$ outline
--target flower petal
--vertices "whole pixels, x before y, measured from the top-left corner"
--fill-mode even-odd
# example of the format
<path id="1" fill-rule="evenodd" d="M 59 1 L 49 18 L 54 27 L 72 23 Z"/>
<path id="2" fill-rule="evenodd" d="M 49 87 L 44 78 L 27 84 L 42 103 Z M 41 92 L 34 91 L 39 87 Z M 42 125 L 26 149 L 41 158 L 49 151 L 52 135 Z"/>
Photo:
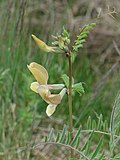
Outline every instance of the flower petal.
<path id="1" fill-rule="evenodd" d="M 62 91 L 58 94 L 51 94 L 51 93 L 48 87 L 46 86 L 48 85 L 44 86 L 46 85 L 42 86 L 44 85 L 40 85 L 37 90 L 40 95 L 43 99 L 45 101 L 49 104 L 56 104 L 56 105 L 61 103 L 61 101 L 63 97 L 66 92 L 66 88 L 62 89 Z"/>
<path id="2" fill-rule="evenodd" d="M 59 94 L 60 94 L 61 100 L 67 91 L 66 87 L 65 89 L 64 87 Z"/>
<path id="3" fill-rule="evenodd" d="M 48 84 L 47 87 L 51 90 L 59 90 L 63 88 L 64 87 L 66 86 L 63 84 Z"/>
<path id="4" fill-rule="evenodd" d="M 55 50 L 51 47 L 46 44 L 41 40 L 34 35 L 32 33 L 32 36 L 36 43 L 39 47 L 40 49 L 46 52 L 54 52 Z"/>
<path id="5" fill-rule="evenodd" d="M 48 94 L 48 99 L 50 103 L 55 104 L 60 104 L 61 102 L 61 98 L 60 94 L 50 94 L 49 96 Z"/>
<path id="6" fill-rule="evenodd" d="M 28 68 L 31 72 L 37 81 L 38 83 L 43 84 L 47 84 L 48 78 L 48 73 L 46 69 L 42 66 L 34 62 L 33 62 L 29 65 L 27 65 Z"/>
<path id="7" fill-rule="evenodd" d="M 59 94 L 49 94 L 47 98 L 48 100 L 49 102 L 50 100 L 50 103 L 58 105 L 56 104 L 60 104 L 62 99 L 66 92 L 66 88 L 65 88 L 63 89 L 62 90 Z"/>
<path id="8" fill-rule="evenodd" d="M 38 90 L 37 90 L 39 86 L 39 83 L 38 82 L 35 82 L 31 83 L 31 87 L 30 85 L 31 90 L 37 93 L 38 93 Z"/>
<path id="9" fill-rule="evenodd" d="M 51 94 L 50 90 L 48 89 L 47 85 L 45 86 L 46 85 L 42 86 L 44 85 L 40 85 L 37 90 L 40 95 L 43 99 L 45 101 L 49 104 L 52 104 L 50 103 L 55 104 L 59 104 L 61 102 L 61 98 L 60 94 Z"/>
<path id="10" fill-rule="evenodd" d="M 55 111 L 57 105 L 51 104 L 50 103 L 47 107 L 46 112 L 46 114 L 50 117 Z"/>
<path id="11" fill-rule="evenodd" d="M 40 95 L 44 101 L 48 103 L 49 105 L 51 102 L 49 100 L 48 96 L 51 94 L 48 88 L 44 86 L 44 87 L 40 85 L 37 90 Z"/>

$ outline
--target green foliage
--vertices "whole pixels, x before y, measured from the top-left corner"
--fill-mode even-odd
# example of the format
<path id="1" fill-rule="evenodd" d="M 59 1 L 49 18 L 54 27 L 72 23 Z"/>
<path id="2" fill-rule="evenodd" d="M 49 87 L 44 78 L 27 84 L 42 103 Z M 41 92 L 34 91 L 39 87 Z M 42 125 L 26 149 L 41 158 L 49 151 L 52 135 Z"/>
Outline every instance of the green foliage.
<path id="1" fill-rule="evenodd" d="M 88 138 L 85 143 L 81 149 L 81 151 L 83 151 L 87 148 L 89 144 L 92 140 L 94 135 L 94 131 L 92 131 L 92 132 Z"/>
<path id="2" fill-rule="evenodd" d="M 114 154 L 112 153 L 115 147 L 119 141 L 120 139 L 120 137 L 117 137 L 117 139 L 114 135 L 117 133 L 120 133 L 120 93 L 118 93 L 115 100 L 111 115 L 110 127 L 110 131 L 111 135 L 110 138 L 110 142 L 111 154 Z"/>
<path id="3" fill-rule="evenodd" d="M 98 118 L 98 122 L 97 122 L 89 116 L 88 118 L 87 125 L 87 129 L 91 131 L 94 131 L 94 133 L 106 135 L 110 136 L 110 140 L 109 143 L 110 147 L 111 157 L 113 156 L 113 151 L 117 145 L 120 139 L 119 133 L 120 133 L 119 131 L 117 136 L 116 132 L 112 132 L 112 135 L 109 129 L 108 121 L 106 120 L 103 121 L 103 116 L 101 113 L 100 116 Z M 98 149 L 100 144 L 101 145 L 102 145 L 102 141 L 101 143 L 102 139 L 98 144 Z M 117 96 L 117 103 L 114 104 L 118 104 L 119 99 L 118 97 L 120 96 Z M 103 155 L 102 153 L 100 157 L 103 157 Z M 87 148 L 86 145 L 85 147 Z M 118 127 L 119 129 L 119 126 Z"/>
<path id="4" fill-rule="evenodd" d="M 64 73 L 61 77 L 67 88 L 69 87 L 69 77 L 65 74 Z M 74 78 L 72 78 L 72 84 L 74 84 Z"/>
<path id="5" fill-rule="evenodd" d="M 46 141 L 48 138 L 45 138 L 45 145 L 46 144 L 50 144 L 48 143 L 55 145 L 60 144 L 58 145 L 64 146 L 68 148 L 74 149 L 73 150 L 78 152 L 82 157 L 87 157 L 85 158 L 90 159 L 85 155 L 83 154 L 85 153 L 83 153 L 77 149 L 79 147 L 80 143 L 80 140 L 81 126 L 76 133 L 76 134 L 73 138 L 72 140 L 70 134 L 70 133 L 69 131 L 67 135 L 66 132 L 66 126 L 64 126 L 62 131 L 61 135 L 59 135 L 60 138 L 58 138 L 58 134 L 57 135 L 56 141 L 52 141 L 53 137 L 52 139 L 51 134 L 52 136 L 54 135 L 50 133 L 54 132 L 51 130 L 49 135 L 47 136 L 50 137 L 51 137 L 51 141 L 47 140 L 49 141 Z"/>
<path id="6" fill-rule="evenodd" d="M 91 159 L 93 159 L 98 155 L 99 151 L 102 147 L 103 143 L 103 138 L 101 138 L 98 144 L 91 157 Z"/>
<path id="7" fill-rule="evenodd" d="M 104 155 L 102 146 L 103 144 L 103 137 L 100 139 L 97 145 L 94 149 L 93 151 L 93 149 L 91 150 L 92 141 L 95 136 L 95 134 L 94 130 L 90 133 L 88 138 L 86 140 L 84 144 L 81 144 L 80 142 L 80 138 L 81 136 L 80 135 L 82 131 L 82 127 L 80 126 L 78 130 L 77 129 L 76 134 L 72 138 L 71 140 L 70 132 L 67 133 L 66 126 L 64 126 L 62 132 L 57 134 L 57 136 L 54 141 L 53 138 L 53 129 L 51 130 L 49 135 L 47 136 L 52 138 L 45 138 L 45 144 L 51 144 L 55 145 L 59 144 L 59 145 L 67 147 L 65 148 L 70 148 L 76 152 L 79 153 L 81 158 L 84 157 L 82 158 L 90 159 L 92 160 L 96 158 L 100 160 L 102 160 L 102 159 Z M 80 150 L 80 145 L 82 145 L 82 147 Z"/>
<path id="8" fill-rule="evenodd" d="M 120 130 L 120 92 L 119 92 L 116 97 L 112 112 L 111 117 L 111 130 L 113 134 L 116 134 L 116 131 L 119 130 Z"/>
<path id="9" fill-rule="evenodd" d="M 86 37 L 87 39 L 89 32 L 90 34 L 90 30 L 97 24 L 93 23 L 91 23 L 84 26 L 84 27 L 80 29 L 80 31 L 79 35 L 78 35 L 76 40 L 75 41 L 75 45 L 73 47 L 73 51 L 78 52 L 79 48 L 82 48 L 83 47 L 83 43 L 86 42 Z"/>
<path id="10" fill-rule="evenodd" d="M 93 124 L 92 126 L 92 120 L 90 116 L 89 115 L 87 122 L 87 129 L 92 129 Z"/>
<path id="11" fill-rule="evenodd" d="M 49 136 L 48 140 L 49 142 L 53 140 L 52 139 L 54 133 L 54 129 L 52 128 L 50 133 Z M 47 141 L 47 138 L 46 139 Z"/>
<path id="12" fill-rule="evenodd" d="M 101 113 L 99 117 L 98 116 L 98 121 L 93 120 L 95 119 L 92 120 L 91 116 L 88 117 L 87 124 L 87 129 L 90 130 L 102 131 L 107 132 L 109 131 L 108 121 L 106 120 L 103 121 L 103 116 Z"/>
<path id="13" fill-rule="evenodd" d="M 98 160 L 102 160 L 103 158 L 103 157 L 107 159 L 107 158 L 104 153 L 104 149 L 103 144 L 104 136 L 106 135 L 110 137 L 111 136 L 109 131 L 107 119 L 103 121 L 103 116 L 101 113 L 99 117 L 98 116 L 98 121 L 96 121 L 89 116 L 88 118 L 87 125 L 87 130 L 82 130 L 82 129 L 81 125 L 78 130 L 77 130 L 75 135 L 72 138 L 70 132 L 67 132 L 66 127 L 67 126 L 64 126 L 62 132 L 58 132 L 55 142 L 52 137 L 51 140 L 52 141 L 48 141 L 49 138 L 45 138 L 48 140 L 44 142 L 46 143 L 44 144 L 49 144 L 49 142 L 54 145 L 56 145 L 58 144 L 62 146 L 63 144 L 66 148 L 70 148 L 76 152 L 79 153 L 81 158 L 84 157 L 84 158 L 94 160 L 94 159 Z M 99 134 L 102 135 L 102 139 L 101 137 L 97 144 L 95 148 L 94 146 L 94 149 L 91 149 L 92 144 L 93 146 L 94 139 L 97 135 L 99 138 Z M 84 144 L 82 143 L 81 145 L 80 141 L 81 142 L 80 140 L 82 136 L 82 132 L 83 133 L 85 132 L 89 134 L 89 137 L 88 135 Z M 119 153 L 113 156 L 111 153 L 111 158 L 118 159 L 120 158 L 120 154 Z M 116 135 L 114 135 L 114 137 L 118 137 L 120 140 L 120 137 Z M 47 137 L 51 137 L 51 131 L 49 136 Z M 53 134 L 52 135 L 53 137 Z"/>
<path id="14" fill-rule="evenodd" d="M 0 85 L 4 83 L 4 79 L 7 77 L 10 70 L 11 69 L 7 69 L 3 70 L 1 67 L 0 72 Z"/>
<path id="15" fill-rule="evenodd" d="M 99 160 L 103 160 L 104 154 L 104 153 L 103 151 L 100 155 L 99 153 L 97 159 Z"/>
<path id="16" fill-rule="evenodd" d="M 74 146 L 76 144 L 77 147 L 78 145 L 78 143 L 76 143 L 78 140 L 79 135 L 80 136 L 81 129 L 81 125 L 77 132 L 71 143 L 71 146 Z"/>
<path id="17" fill-rule="evenodd" d="M 95 120 L 93 118 L 92 127 L 93 130 L 97 128 L 96 127 L 97 125 Z"/>
<path id="18" fill-rule="evenodd" d="M 64 73 L 61 77 L 65 84 L 68 89 L 69 86 L 69 77 L 65 74 Z"/>
<path id="19" fill-rule="evenodd" d="M 72 51 L 70 52 L 72 64 L 74 62 L 75 58 L 75 56 L 73 52 Z"/>
<path id="20" fill-rule="evenodd" d="M 66 130 L 66 126 L 64 126 L 62 132 L 59 142 L 62 143 L 63 143 L 63 142 L 65 139 Z"/>
<path id="21" fill-rule="evenodd" d="M 106 119 L 103 124 L 103 131 L 108 131 L 109 129 L 108 125 L 108 121 Z"/>
<path id="22" fill-rule="evenodd" d="M 68 130 L 68 134 L 66 140 L 66 144 L 68 145 L 70 143 L 71 139 L 71 134 Z"/>
<path id="23" fill-rule="evenodd" d="M 57 133 L 56 142 L 58 142 L 60 137 L 60 133 L 59 132 Z"/>
<path id="24" fill-rule="evenodd" d="M 80 96 L 85 93 L 85 92 L 82 82 L 78 82 L 80 83 L 73 84 L 72 89 L 80 95 Z"/>
<path id="25" fill-rule="evenodd" d="M 117 154 L 112 158 L 116 159 L 120 159 L 120 153 Z"/>
<path id="26" fill-rule="evenodd" d="M 78 136 L 77 141 L 75 148 L 76 148 L 77 150 L 80 145 L 80 136 L 79 138 Z"/>
<path id="27" fill-rule="evenodd" d="M 29 143 L 33 144 L 36 141 L 38 141 L 38 134 L 42 136 L 36 129 L 38 124 L 44 124 L 41 121 L 45 123 L 45 126 L 48 126 L 50 121 L 46 120 L 47 118 L 43 115 L 41 109 L 45 110 L 43 103 L 42 104 L 40 100 L 39 95 L 35 95 L 30 91 L 29 86 L 32 81 L 26 68 L 26 64 L 34 60 L 38 61 L 43 64 L 46 64 L 47 68 L 51 67 L 52 69 L 49 73 L 53 80 L 57 82 L 58 78 L 57 76 L 61 74 L 61 69 L 62 71 L 66 70 L 66 60 L 58 55 L 56 55 L 38 54 L 38 49 L 31 47 L 31 31 L 40 31 L 40 38 L 42 35 L 42 39 L 50 39 L 45 32 L 46 29 L 50 34 L 51 26 L 45 29 L 44 27 L 36 27 L 36 24 L 29 26 L 29 23 L 26 28 L 26 20 L 29 21 L 29 15 L 28 10 L 25 6 L 30 6 L 28 1 L 21 1 L 20 3 L 16 1 L 12 2 L 5 1 L 1 1 L 0 4 L 1 13 L 0 20 L 1 18 L 0 29 L 0 42 L 1 50 L 0 57 L 1 55 L 0 62 L 1 65 L 0 72 L 0 138 L 1 145 L 0 146 L 0 159 L 34 159 L 33 155 L 30 152 L 29 147 Z M 88 137 L 86 136 L 94 131 L 94 135 L 98 134 L 102 135 L 98 130 L 102 131 L 105 135 L 109 136 L 109 124 L 107 120 L 103 121 L 104 117 L 108 117 L 106 118 L 109 119 L 109 114 L 107 106 L 110 108 L 110 104 L 112 103 L 112 98 L 119 86 L 119 76 L 118 72 L 112 77 L 116 77 L 116 83 L 113 83 L 111 77 L 111 83 L 104 84 L 105 90 L 99 90 L 103 98 L 97 103 L 96 103 L 100 98 L 100 96 L 96 97 L 92 102 L 92 105 L 88 105 L 87 102 L 88 97 L 94 93 L 90 92 L 93 89 L 95 82 L 94 80 L 100 78 L 94 75 L 94 71 L 91 71 L 91 63 L 89 66 L 89 61 L 87 56 L 81 57 L 82 60 L 75 61 L 75 66 L 74 75 L 77 76 L 78 75 L 77 70 L 81 67 L 81 71 L 78 77 L 80 79 L 84 79 L 87 84 L 90 84 L 89 89 L 89 93 L 87 93 L 86 97 L 82 103 L 80 108 L 79 105 L 79 97 L 74 103 L 74 113 L 78 113 L 79 117 L 84 113 L 80 111 L 84 109 L 88 113 L 80 120 L 84 127 L 86 123 L 85 119 L 86 115 L 90 113 L 90 109 L 93 113 L 94 111 L 93 105 L 96 107 L 98 112 L 101 112 L 101 109 L 104 108 L 103 118 L 98 117 L 98 121 L 90 117 L 87 130 L 84 137 L 83 130 L 78 129 L 78 130 L 73 138 L 74 141 L 71 142 L 71 137 L 69 131 L 67 132 L 65 127 L 62 133 L 58 132 L 55 140 L 57 145 L 62 137 L 61 144 L 66 144 L 67 147 L 73 147 L 73 149 L 81 152 L 81 147 L 84 143 L 83 139 L 85 138 L 87 143 Z M 117 143 L 120 137 L 119 134 L 119 124 L 120 120 L 119 113 L 119 99 L 112 115 L 113 119 L 111 122 L 113 122 L 111 133 L 111 145 L 114 141 L 114 147 L 115 149 L 113 153 L 115 154 L 111 159 L 120 159 L 120 154 L 116 150 L 115 146 L 119 147 L 119 143 Z M 95 147 L 99 149 L 100 152 L 101 144 L 102 140 L 95 146 L 97 139 L 96 136 L 94 141 L 88 141 L 86 148 L 82 153 L 91 157 L 92 153 L 94 153 L 96 159 L 109 159 L 104 157 L 104 152 L 95 154 Z M 63 32 L 61 36 L 58 36 L 56 41 L 58 46 L 61 48 L 67 49 L 65 45 L 70 45 L 70 35 L 67 30 L 63 27 Z M 74 63 L 75 56 L 74 51 L 78 51 L 78 49 L 82 47 L 88 35 L 88 32 L 84 30 L 85 31 L 81 31 L 80 37 L 76 41 L 75 50 L 73 45 L 73 51 L 71 51 L 71 58 Z M 45 143 L 54 141 L 54 129 L 52 129 L 49 135 L 45 137 Z M 67 107 L 63 107 L 63 111 L 59 117 L 61 119 L 65 119 L 62 117 L 67 117 L 68 112 L 64 112 Z M 107 89 L 113 91 L 109 95 L 109 98 L 102 95 L 108 95 L 104 93 L 106 93 Z M 27 146 L 24 152 L 19 151 L 27 145 Z M 103 145 L 105 153 L 109 151 Z M 97 62 L 95 60 L 91 61 L 92 65 Z M 53 62 L 60 62 L 61 65 L 57 64 L 53 64 Z M 47 19 L 46 13 L 42 14 L 43 20 L 45 15 Z M 51 11 L 51 15 L 53 15 L 55 11 Z M 55 70 L 57 70 L 57 74 L 53 74 Z M 55 29 L 59 30 L 58 24 Z M 38 107 L 41 112 L 38 113 Z M 69 86 L 69 82 L 65 83 Z M 27 15 L 24 18 L 24 13 Z M 66 102 L 62 105 L 65 106 Z M 77 158 L 70 158 L 73 159 L 75 160 Z M 51 7 L 47 8 L 51 10 Z M 44 125 L 41 126 L 41 130 Z M 37 158 L 40 159 L 38 156 L 37 154 Z M 37 14 L 32 14 L 33 16 Z M 106 97 L 108 99 L 106 102 Z M 33 20 L 35 17 L 32 17 Z M 52 24 L 53 27 L 53 23 L 48 23 Z M 104 144 L 107 145 L 107 142 Z M 77 98 L 77 96 L 73 98 Z M 108 138 L 107 136 L 106 142 Z M 44 25 L 43 23 L 40 24 Z M 84 62 L 83 57 L 85 60 Z"/>
<path id="28" fill-rule="evenodd" d="M 70 35 L 66 29 L 65 28 L 64 26 L 63 29 L 62 36 L 65 37 L 69 38 L 70 36 Z"/>
<path id="29" fill-rule="evenodd" d="M 58 35 L 54 36 L 51 36 L 56 40 L 52 42 L 52 45 L 56 46 L 57 48 L 56 52 L 57 51 L 61 53 L 67 52 L 68 50 L 68 46 L 70 43 L 70 38 L 69 40 L 70 35 L 67 30 L 63 27 L 63 31 L 61 35 L 56 34 Z"/>
<path id="30" fill-rule="evenodd" d="M 72 90 L 78 93 L 80 96 L 85 93 L 84 88 L 82 82 L 81 82 L 74 84 L 74 78 L 72 78 L 72 82 L 73 86 L 72 84 Z M 68 89 L 69 86 L 69 77 L 65 74 L 63 74 L 62 77 L 61 77 L 65 84 Z"/>
<path id="31" fill-rule="evenodd" d="M 100 130 L 101 130 L 101 129 L 103 125 L 103 117 L 101 113 L 100 116 L 101 117 L 99 117 L 97 129 Z"/>

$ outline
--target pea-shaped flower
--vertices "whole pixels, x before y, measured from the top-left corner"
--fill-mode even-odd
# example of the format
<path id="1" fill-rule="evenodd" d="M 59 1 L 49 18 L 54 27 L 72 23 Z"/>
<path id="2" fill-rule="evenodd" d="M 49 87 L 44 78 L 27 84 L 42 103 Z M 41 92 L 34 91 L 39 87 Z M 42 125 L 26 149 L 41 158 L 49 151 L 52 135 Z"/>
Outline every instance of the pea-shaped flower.
<path id="1" fill-rule="evenodd" d="M 57 105 L 60 104 L 63 97 L 66 92 L 66 88 L 63 87 L 65 87 L 64 84 L 51 84 L 53 85 L 47 84 L 48 78 L 48 73 L 46 69 L 42 66 L 34 62 L 33 62 L 29 65 L 27 65 L 28 68 L 33 75 L 34 77 L 37 81 L 38 82 L 35 82 L 31 83 L 31 87 L 30 85 L 31 90 L 32 90 L 37 93 L 41 96 L 43 100 L 49 104 L 47 107 L 46 112 L 48 116 L 51 116 L 55 111 Z M 58 90 L 62 89 L 60 93 L 58 94 L 51 94 L 51 91 L 49 90 Z"/>
<path id="2" fill-rule="evenodd" d="M 32 33 L 32 36 L 35 42 L 41 50 L 45 52 L 56 53 L 65 53 L 65 52 L 63 49 L 62 51 L 63 43 L 60 43 L 60 45 L 61 47 L 48 46 L 47 44 L 38 38 L 34 35 Z M 61 41 L 60 40 L 60 42 L 61 42 Z"/>

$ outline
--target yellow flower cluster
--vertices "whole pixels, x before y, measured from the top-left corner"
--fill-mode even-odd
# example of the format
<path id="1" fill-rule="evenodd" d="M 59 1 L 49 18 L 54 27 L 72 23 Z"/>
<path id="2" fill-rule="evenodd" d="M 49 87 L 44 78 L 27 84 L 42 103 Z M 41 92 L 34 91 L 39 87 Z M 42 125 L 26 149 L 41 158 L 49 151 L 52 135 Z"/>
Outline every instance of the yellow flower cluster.
<path id="1" fill-rule="evenodd" d="M 66 88 L 63 87 L 65 87 L 64 84 L 51 84 L 53 85 L 47 84 L 48 80 L 48 73 L 46 69 L 42 66 L 41 65 L 34 62 L 33 62 L 31 63 L 29 64 L 31 65 L 27 65 L 28 68 L 33 75 L 36 80 L 36 82 L 31 83 L 31 87 L 30 85 L 31 90 L 39 94 L 45 102 L 49 104 L 47 107 L 46 112 L 47 115 L 50 116 L 54 113 L 57 105 L 60 104 L 62 99 L 66 92 Z M 51 91 L 49 90 L 59 90 L 62 89 L 60 93 L 58 94 L 51 94 Z"/>

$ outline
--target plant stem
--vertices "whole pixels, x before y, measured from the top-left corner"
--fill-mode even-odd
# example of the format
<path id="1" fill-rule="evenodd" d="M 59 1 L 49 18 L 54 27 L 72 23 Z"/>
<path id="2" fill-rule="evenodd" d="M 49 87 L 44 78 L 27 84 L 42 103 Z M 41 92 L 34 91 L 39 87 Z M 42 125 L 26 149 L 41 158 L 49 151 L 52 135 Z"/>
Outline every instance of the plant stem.
<path id="1" fill-rule="evenodd" d="M 69 92 L 68 96 L 69 102 L 69 128 L 71 137 L 71 141 L 73 137 L 72 131 L 73 131 L 72 116 L 72 64 L 70 52 L 66 55 L 68 55 L 69 69 Z M 71 158 L 73 156 L 73 152 L 71 149 Z"/>
<path id="2" fill-rule="evenodd" d="M 35 149 L 33 150 L 37 149 L 42 145 L 52 144 L 53 145 L 58 145 L 66 147 L 71 149 L 78 153 L 83 157 L 88 160 L 90 160 L 90 158 L 88 157 L 83 153 L 77 149 L 69 145 L 63 144 L 65 143 L 53 142 L 44 142 L 46 143 L 42 142 L 44 143 L 40 143 L 32 147 L 32 149 Z"/>

